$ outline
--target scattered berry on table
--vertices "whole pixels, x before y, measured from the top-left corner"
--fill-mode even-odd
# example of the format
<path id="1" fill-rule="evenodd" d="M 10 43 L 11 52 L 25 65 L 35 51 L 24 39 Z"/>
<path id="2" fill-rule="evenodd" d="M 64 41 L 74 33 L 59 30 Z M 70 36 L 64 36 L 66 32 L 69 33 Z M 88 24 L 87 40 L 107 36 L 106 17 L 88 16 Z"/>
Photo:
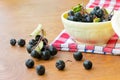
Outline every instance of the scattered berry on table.
<path id="1" fill-rule="evenodd" d="M 55 65 L 58 70 L 63 70 L 65 67 L 65 62 L 62 60 L 57 60 Z"/>
<path id="2" fill-rule="evenodd" d="M 25 63 L 26 67 L 29 68 L 33 68 L 34 66 L 34 61 L 32 59 L 28 59 Z"/>
<path id="3" fill-rule="evenodd" d="M 83 63 L 84 68 L 87 70 L 91 69 L 92 67 L 92 62 L 89 60 L 85 60 Z"/>
<path id="4" fill-rule="evenodd" d="M 11 39 L 10 42 L 11 45 L 14 46 L 16 45 L 16 39 Z"/>
<path id="5" fill-rule="evenodd" d="M 82 52 L 78 52 L 80 51 L 73 53 L 73 56 L 76 61 L 78 61 L 82 60 L 83 57 Z"/>
<path id="6" fill-rule="evenodd" d="M 45 67 L 42 65 L 37 65 L 36 67 L 36 71 L 38 75 L 44 75 L 45 73 Z"/>
<path id="7" fill-rule="evenodd" d="M 26 43 L 24 39 L 19 39 L 18 41 L 18 45 L 21 47 L 25 46 Z"/>

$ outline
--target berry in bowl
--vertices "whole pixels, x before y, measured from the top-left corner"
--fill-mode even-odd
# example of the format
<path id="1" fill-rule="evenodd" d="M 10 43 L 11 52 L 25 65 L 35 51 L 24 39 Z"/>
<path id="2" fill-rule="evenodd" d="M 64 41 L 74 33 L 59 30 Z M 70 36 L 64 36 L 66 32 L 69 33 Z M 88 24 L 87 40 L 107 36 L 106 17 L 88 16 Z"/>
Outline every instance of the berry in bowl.
<path id="1" fill-rule="evenodd" d="M 82 5 L 78 4 L 78 5 L 72 8 L 72 9 L 65 12 L 61 15 L 62 22 L 64 26 L 65 31 L 74 39 L 77 43 L 82 44 L 98 45 L 102 45 L 107 43 L 108 41 L 114 34 L 115 33 L 112 27 L 111 20 L 111 19 L 113 15 L 112 12 L 114 11 L 110 12 L 111 11 L 104 9 L 106 8 L 101 8 L 98 6 L 94 7 L 93 9 L 91 8 L 85 9 Z"/>

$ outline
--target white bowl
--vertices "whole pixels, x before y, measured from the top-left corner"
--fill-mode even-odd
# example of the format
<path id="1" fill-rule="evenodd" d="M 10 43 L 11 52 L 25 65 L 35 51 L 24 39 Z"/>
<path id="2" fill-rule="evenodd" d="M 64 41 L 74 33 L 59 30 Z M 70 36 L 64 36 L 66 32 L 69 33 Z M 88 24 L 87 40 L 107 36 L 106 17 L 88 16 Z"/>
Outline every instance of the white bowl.
<path id="1" fill-rule="evenodd" d="M 83 44 L 98 45 L 102 45 L 107 43 L 108 41 L 113 35 L 115 33 L 112 27 L 111 21 L 102 22 L 94 23 L 93 22 L 89 23 L 83 22 L 79 22 L 71 21 L 66 19 L 68 15 L 67 13 L 69 12 L 68 11 L 64 12 L 61 16 L 62 22 L 64 26 L 64 28 L 68 34 L 69 33 L 78 43 Z M 89 12 L 91 9 L 88 9 Z"/>

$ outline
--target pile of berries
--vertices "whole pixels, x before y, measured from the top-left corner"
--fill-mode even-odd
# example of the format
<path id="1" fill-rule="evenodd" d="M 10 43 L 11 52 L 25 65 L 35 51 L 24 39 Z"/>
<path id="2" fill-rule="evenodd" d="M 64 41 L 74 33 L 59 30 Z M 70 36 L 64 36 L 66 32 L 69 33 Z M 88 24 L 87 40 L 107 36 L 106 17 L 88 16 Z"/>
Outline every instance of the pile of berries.
<path id="1" fill-rule="evenodd" d="M 52 57 L 56 55 L 58 51 L 54 46 L 50 45 L 48 45 L 48 41 L 46 37 L 45 39 L 44 37 L 40 35 L 36 35 L 35 38 L 36 39 L 31 39 L 28 43 L 26 47 L 26 48 L 28 52 L 31 56 L 32 57 L 38 59 L 48 60 Z"/>
<path id="2" fill-rule="evenodd" d="M 48 44 L 48 39 L 43 37 L 42 35 L 36 35 L 34 39 L 29 40 L 28 44 L 26 46 L 27 51 L 31 56 L 32 57 L 36 59 L 39 59 L 48 60 L 52 57 L 56 55 L 58 51 L 54 46 Z M 45 74 L 45 66 L 43 65 L 37 65 L 36 68 L 36 72 L 38 75 L 42 75 Z M 58 70 L 63 70 L 65 67 L 65 62 L 63 60 L 60 60 L 56 61 L 55 65 Z M 29 60 L 26 60 L 25 64 L 27 68 L 33 68 L 35 63 L 32 59 L 27 59 Z"/>
<path id="3" fill-rule="evenodd" d="M 109 15 L 106 9 L 105 8 L 101 8 L 98 6 L 94 7 L 94 9 L 90 12 L 88 13 L 86 9 L 81 5 L 80 4 L 74 7 L 68 12 L 68 16 L 67 19 L 72 21 L 83 22 L 99 22 L 110 21 L 113 15 L 113 13 L 112 15 L 113 10 Z"/>

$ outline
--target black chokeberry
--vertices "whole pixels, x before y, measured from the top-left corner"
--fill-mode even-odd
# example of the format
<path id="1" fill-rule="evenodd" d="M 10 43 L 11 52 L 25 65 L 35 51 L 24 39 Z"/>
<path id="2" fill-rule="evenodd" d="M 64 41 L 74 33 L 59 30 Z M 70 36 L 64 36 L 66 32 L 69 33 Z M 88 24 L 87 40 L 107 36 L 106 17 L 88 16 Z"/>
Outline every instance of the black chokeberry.
<path id="1" fill-rule="evenodd" d="M 47 49 L 47 45 L 43 45 L 43 46 L 41 50 L 41 51 L 45 51 Z"/>
<path id="2" fill-rule="evenodd" d="M 100 9 L 100 7 L 99 6 L 95 6 L 93 10 L 96 11 Z"/>
<path id="3" fill-rule="evenodd" d="M 44 50 L 46 51 L 42 51 L 41 54 L 42 59 L 47 60 L 49 60 L 51 58 L 50 51 L 48 50 Z"/>
<path id="4" fill-rule="evenodd" d="M 32 59 L 28 59 L 25 63 L 26 67 L 29 68 L 33 68 L 34 66 L 34 61 Z"/>
<path id="5" fill-rule="evenodd" d="M 19 39 L 18 41 L 18 45 L 21 47 L 25 46 L 26 43 L 24 39 Z"/>
<path id="6" fill-rule="evenodd" d="M 10 42 L 11 45 L 14 46 L 15 46 L 16 42 L 16 39 L 11 39 Z"/>
<path id="7" fill-rule="evenodd" d="M 95 13 L 95 14 L 98 18 L 102 18 L 104 14 L 103 10 L 102 9 L 98 9 Z"/>
<path id="8" fill-rule="evenodd" d="M 57 60 L 55 65 L 58 70 L 63 70 L 65 67 L 65 62 L 62 60 Z"/>
<path id="9" fill-rule="evenodd" d="M 40 41 L 38 40 L 43 38 L 42 37 L 41 35 L 36 35 L 35 38 L 36 41 Z"/>
<path id="10" fill-rule="evenodd" d="M 78 52 L 73 53 L 73 56 L 76 61 L 78 61 L 82 60 L 83 56 L 81 52 L 78 51 Z"/>
<path id="11" fill-rule="evenodd" d="M 54 46 L 50 45 L 48 48 L 48 49 L 50 52 L 51 56 L 52 56 L 56 55 L 58 51 Z"/>
<path id="12" fill-rule="evenodd" d="M 39 58 L 37 59 L 41 58 L 41 57 L 40 53 L 35 50 L 31 50 L 33 51 L 30 53 L 33 58 Z"/>
<path id="13" fill-rule="evenodd" d="M 38 75 L 41 75 L 45 74 L 45 67 L 42 65 L 37 65 L 36 67 L 36 71 Z"/>
<path id="14" fill-rule="evenodd" d="M 68 16 L 67 19 L 73 21 L 78 21 L 76 16 Z"/>
<path id="15" fill-rule="evenodd" d="M 71 10 L 68 12 L 68 16 L 74 16 L 74 12 Z"/>
<path id="16" fill-rule="evenodd" d="M 88 15 L 86 18 L 86 22 L 93 22 L 93 16 L 92 15 Z"/>
<path id="17" fill-rule="evenodd" d="M 92 62 L 89 60 L 85 60 L 83 63 L 84 68 L 87 70 L 91 69 L 92 67 Z"/>
<path id="18" fill-rule="evenodd" d="M 33 46 L 34 46 L 38 43 L 37 42 L 35 39 L 31 39 L 30 41 L 29 39 L 29 44 Z"/>
<path id="19" fill-rule="evenodd" d="M 82 20 L 82 16 L 80 12 L 76 12 L 74 16 L 75 18 L 76 16 L 76 21 L 81 21 Z"/>
<path id="20" fill-rule="evenodd" d="M 28 44 L 26 47 L 28 53 L 31 53 L 33 49 L 32 50 L 33 46 L 33 45 Z"/>

